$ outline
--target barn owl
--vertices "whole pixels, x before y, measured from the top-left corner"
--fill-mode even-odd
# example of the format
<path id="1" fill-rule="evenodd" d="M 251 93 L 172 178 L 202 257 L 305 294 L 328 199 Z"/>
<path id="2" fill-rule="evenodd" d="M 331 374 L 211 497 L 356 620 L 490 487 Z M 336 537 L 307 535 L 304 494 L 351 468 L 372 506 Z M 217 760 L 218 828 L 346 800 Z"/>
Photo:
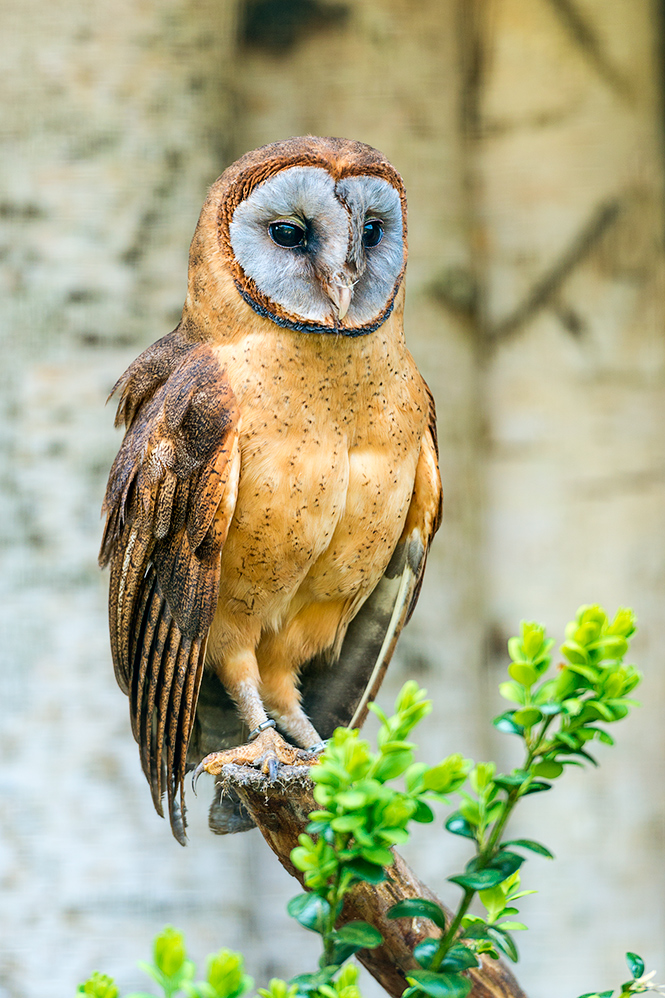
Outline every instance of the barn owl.
<path id="1" fill-rule="evenodd" d="M 112 389 L 119 397 L 116 425 L 125 425 L 125 436 L 110 473 L 103 509 L 107 517 L 99 562 L 110 565 L 110 635 L 116 678 L 129 699 L 132 728 L 158 813 L 166 793 L 173 834 L 184 844 L 183 779 L 195 765 L 216 774 L 226 762 L 253 763 L 272 775 L 280 762 L 308 762 L 337 725 L 359 726 L 379 686 L 398 637 L 418 597 L 427 552 L 442 515 L 433 399 L 405 345 L 403 333 L 404 276 L 406 260 L 406 199 L 401 177 L 380 153 L 361 142 L 308 136 L 270 144 L 243 156 L 214 183 L 205 201 L 190 249 L 187 295 L 180 324 L 137 358 Z M 217 798 L 211 810 L 211 827 L 218 832 L 240 831 L 253 823 L 236 798 Z"/>

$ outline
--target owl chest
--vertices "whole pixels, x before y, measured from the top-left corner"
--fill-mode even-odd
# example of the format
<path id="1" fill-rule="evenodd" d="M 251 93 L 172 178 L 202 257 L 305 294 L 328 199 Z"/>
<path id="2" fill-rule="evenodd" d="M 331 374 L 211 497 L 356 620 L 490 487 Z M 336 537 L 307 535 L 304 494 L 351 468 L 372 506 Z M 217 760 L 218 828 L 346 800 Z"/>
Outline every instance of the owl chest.
<path id="1" fill-rule="evenodd" d="M 317 377 L 303 370 L 289 379 L 281 368 L 274 379 L 254 379 L 239 401 L 242 415 L 240 484 L 236 509 L 224 556 L 231 576 L 235 574 L 240 588 L 253 584 L 255 600 L 271 603 L 280 594 L 291 594 L 303 584 L 314 598 L 353 597 L 363 586 L 376 584 L 399 538 L 412 493 L 422 424 L 417 406 L 408 405 L 400 395 L 399 384 L 376 387 L 355 378 L 334 377 L 326 370 Z"/>

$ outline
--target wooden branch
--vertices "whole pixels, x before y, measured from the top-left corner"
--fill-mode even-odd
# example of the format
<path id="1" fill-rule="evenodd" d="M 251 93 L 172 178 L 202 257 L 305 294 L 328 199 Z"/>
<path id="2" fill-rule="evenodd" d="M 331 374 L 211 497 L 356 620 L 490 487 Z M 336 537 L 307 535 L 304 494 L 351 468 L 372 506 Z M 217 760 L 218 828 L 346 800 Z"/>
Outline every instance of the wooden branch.
<path id="1" fill-rule="evenodd" d="M 359 919 L 374 925 L 384 937 L 385 943 L 373 950 L 363 950 L 357 955 L 361 962 L 393 998 L 399 998 L 408 985 L 404 975 L 418 966 L 412 955 L 414 945 L 438 932 L 430 921 L 418 918 L 393 920 L 387 919 L 387 910 L 398 901 L 414 897 L 423 897 L 441 903 L 429 888 L 419 880 L 400 856 L 395 852 L 395 865 L 389 869 L 389 879 L 378 885 L 359 884 L 347 898 L 339 924 Z M 298 836 L 305 830 L 309 813 L 317 807 L 312 796 L 313 785 L 305 767 L 281 767 L 276 780 L 272 782 L 258 770 L 246 766 L 227 765 L 217 780 L 224 793 L 232 790 L 237 793 L 269 845 L 287 871 L 302 883 L 303 875 L 290 861 L 291 850 L 298 844 Z M 527 998 L 504 963 L 482 957 L 482 966 L 469 972 L 474 985 L 468 998 Z M 452 914 L 445 908 L 447 919 Z"/>

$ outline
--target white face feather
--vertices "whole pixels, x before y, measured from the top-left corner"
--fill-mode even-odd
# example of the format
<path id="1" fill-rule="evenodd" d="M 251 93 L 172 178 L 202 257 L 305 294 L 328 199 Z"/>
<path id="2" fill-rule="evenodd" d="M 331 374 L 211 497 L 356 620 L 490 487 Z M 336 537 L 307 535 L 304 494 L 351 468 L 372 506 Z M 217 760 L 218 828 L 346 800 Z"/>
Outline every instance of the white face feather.
<path id="1" fill-rule="evenodd" d="M 335 310 L 325 290 L 325 282 L 337 274 L 345 274 L 354 282 L 352 298 L 345 321 L 347 327 L 369 324 L 383 312 L 393 291 L 403 263 L 402 212 L 399 194 L 386 180 L 372 176 L 356 176 L 336 182 L 325 169 L 317 167 L 293 167 L 282 171 L 260 184 L 236 208 L 229 229 L 232 248 L 241 267 L 266 297 L 306 321 L 328 323 L 335 321 Z M 270 236 L 269 225 L 279 220 L 291 220 L 305 228 L 304 244 L 291 248 L 277 245 Z M 368 220 L 379 220 L 384 235 L 375 247 L 363 244 L 363 228 Z"/>

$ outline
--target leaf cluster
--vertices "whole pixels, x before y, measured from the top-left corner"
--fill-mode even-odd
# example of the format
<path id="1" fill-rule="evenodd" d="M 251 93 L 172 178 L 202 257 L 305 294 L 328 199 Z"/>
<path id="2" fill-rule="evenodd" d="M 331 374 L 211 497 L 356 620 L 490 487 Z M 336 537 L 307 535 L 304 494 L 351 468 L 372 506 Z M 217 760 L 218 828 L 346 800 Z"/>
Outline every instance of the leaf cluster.
<path id="1" fill-rule="evenodd" d="M 591 741 L 614 744 L 605 726 L 624 717 L 634 702 L 629 695 L 642 678 L 634 667 L 623 662 L 636 625 L 632 610 L 621 608 L 611 620 L 599 605 L 582 606 L 568 627 L 561 651 L 564 659 L 554 677 L 549 676 L 553 644 L 540 624 L 522 621 L 519 635 L 509 639 L 510 678 L 499 690 L 514 706 L 493 721 L 497 729 L 520 738 L 525 753 L 522 765 L 508 773 L 499 773 L 493 762 L 474 763 L 455 753 L 433 767 L 414 760 L 414 744 L 407 739 L 414 728 L 431 710 L 431 703 L 415 682 L 407 682 L 398 696 L 392 717 L 371 705 L 380 722 L 376 751 L 354 730 L 337 728 L 311 773 L 317 807 L 290 858 L 303 875 L 307 892 L 290 900 L 287 911 L 305 928 L 322 936 L 323 951 L 317 969 L 286 982 L 276 978 L 258 992 L 262 998 L 359 998 L 356 969 L 345 961 L 362 949 L 373 948 L 384 942 L 378 929 L 361 920 L 338 926 L 346 895 L 360 882 L 377 884 L 386 879 L 394 862 L 393 846 L 408 840 L 411 822 L 433 822 L 433 801 L 455 807 L 443 825 L 450 833 L 467 838 L 475 851 L 462 872 L 448 878 L 463 894 L 451 920 L 437 903 L 427 898 L 406 898 L 391 909 L 388 918 L 422 918 L 432 922 L 432 935 L 414 947 L 415 969 L 410 972 L 404 998 L 466 998 L 472 986 L 467 971 L 479 965 L 480 956 L 519 958 L 512 932 L 525 929 L 514 902 L 533 891 L 520 891 L 520 869 L 528 853 L 553 858 L 546 846 L 530 839 L 504 839 L 505 828 L 514 808 L 524 797 L 548 790 L 568 765 L 596 764 L 587 747 Z M 244 972 L 242 956 L 223 949 L 208 959 L 206 980 L 194 981 L 195 967 L 187 957 L 182 934 L 168 926 L 155 940 L 152 964 L 140 964 L 168 998 L 241 998 L 254 984 Z M 633 979 L 622 986 L 619 998 L 658 989 L 644 973 L 644 964 L 636 954 L 626 954 Z M 119 998 L 112 979 L 95 973 L 77 992 L 90 998 Z M 469 913 L 476 895 L 485 909 L 485 916 Z M 610 991 L 580 998 L 610 998 Z M 126 998 L 151 998 L 142 992 Z"/>
<path id="2" fill-rule="evenodd" d="M 560 648 L 566 662 L 560 664 L 557 677 L 538 682 L 550 666 L 552 641 L 547 639 L 543 627 L 533 622 L 522 622 L 520 636 L 511 638 L 508 647 L 512 660 L 509 670 L 511 680 L 500 685 L 501 695 L 518 706 L 506 712 L 493 722 L 500 730 L 519 735 L 532 750 L 533 776 L 547 780 L 560 776 L 565 765 L 597 764 L 586 747 L 593 739 L 612 746 L 614 740 L 600 724 L 621 720 L 637 702 L 628 696 L 642 679 L 635 666 L 623 664 L 635 627 L 635 617 L 630 609 L 620 608 L 611 622 L 600 605 L 584 605 L 578 610 L 576 618 L 566 626 L 566 640 Z M 552 730 L 555 719 L 559 724 Z"/>
<path id="3" fill-rule="evenodd" d="M 302 994 L 321 993 L 322 985 L 329 986 L 343 962 L 362 948 L 374 948 L 383 941 L 379 932 L 367 923 L 358 921 L 336 928 L 346 894 L 359 882 L 379 883 L 387 878 L 386 870 L 395 862 L 391 846 L 407 841 L 409 822 L 432 822 L 434 815 L 424 798 L 443 799 L 463 783 L 471 763 L 456 754 L 434 767 L 414 763 L 414 745 L 407 739 L 412 729 L 431 711 L 431 703 L 415 682 L 407 682 L 396 700 L 395 712 L 390 718 L 374 704 L 372 708 L 381 721 L 375 752 L 356 730 L 337 728 L 310 777 L 315 782 L 314 797 L 320 808 L 310 814 L 310 822 L 290 856 L 294 865 L 304 873 L 304 882 L 310 893 L 296 897 L 288 904 L 288 912 L 305 927 L 322 935 L 324 947 L 318 972 L 293 979 Z M 401 778 L 404 790 L 389 784 Z"/>
<path id="4" fill-rule="evenodd" d="M 632 976 L 630 980 L 623 983 L 620 990 L 615 998 L 631 998 L 635 995 L 650 992 L 665 993 L 665 987 L 653 983 L 654 972 L 645 975 L 645 965 L 642 957 L 635 953 L 626 952 L 626 962 Z M 612 998 L 615 990 L 608 990 L 601 992 L 585 993 L 579 998 Z"/>
<path id="5" fill-rule="evenodd" d="M 139 967 L 157 984 L 165 998 L 175 998 L 183 995 L 187 998 L 240 998 L 252 989 L 254 983 L 252 978 L 245 974 L 243 956 L 223 948 L 207 958 L 206 980 L 195 981 L 195 965 L 187 956 L 183 934 L 171 926 L 166 926 L 153 942 L 153 962 L 139 962 Z M 84 984 L 80 985 L 77 993 L 92 998 L 118 998 L 119 992 L 111 978 L 95 972 Z M 146 992 L 135 992 L 125 998 L 155 998 Z M 293 998 L 285 995 L 274 998 Z"/>

